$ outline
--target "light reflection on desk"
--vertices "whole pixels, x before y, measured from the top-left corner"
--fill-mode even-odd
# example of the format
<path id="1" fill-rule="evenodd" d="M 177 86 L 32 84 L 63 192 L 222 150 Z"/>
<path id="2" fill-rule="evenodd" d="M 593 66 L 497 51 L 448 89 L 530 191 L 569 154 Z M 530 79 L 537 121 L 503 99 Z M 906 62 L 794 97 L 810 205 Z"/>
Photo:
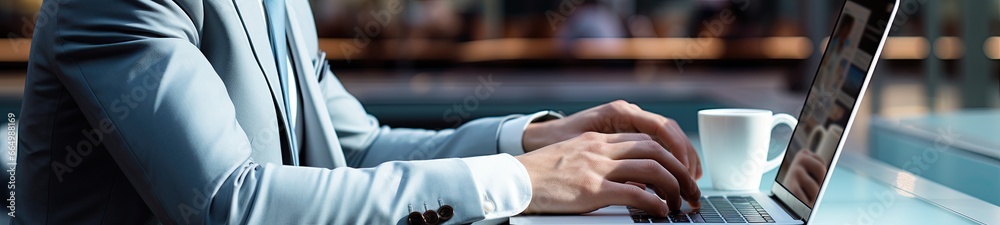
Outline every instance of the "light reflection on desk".
<path id="1" fill-rule="evenodd" d="M 897 176 L 895 186 L 899 189 L 895 191 L 901 195 L 907 197 L 916 197 L 912 194 L 915 189 L 915 181 L 916 177 L 910 174 L 905 172 L 899 171 L 896 176 Z"/>
<path id="2" fill-rule="evenodd" d="M 1000 224 L 1000 207 L 936 184 L 929 183 L 930 181 L 853 152 L 847 152 L 842 155 L 837 165 L 815 216 L 810 220 L 810 224 L 854 224 L 858 225 L 883 224 Z M 776 176 L 776 170 L 763 174 L 760 191 L 769 192 Z M 696 183 L 703 189 L 711 189 L 711 178 L 707 174 Z M 695 138 L 695 146 L 700 150 L 700 145 Z"/>

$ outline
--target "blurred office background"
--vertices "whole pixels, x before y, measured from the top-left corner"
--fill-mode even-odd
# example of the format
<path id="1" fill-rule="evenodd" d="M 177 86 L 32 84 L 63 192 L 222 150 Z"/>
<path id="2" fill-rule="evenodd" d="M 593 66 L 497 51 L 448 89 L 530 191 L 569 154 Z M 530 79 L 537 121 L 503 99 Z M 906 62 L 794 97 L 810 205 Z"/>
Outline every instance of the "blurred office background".
<path id="1" fill-rule="evenodd" d="M 842 1 L 838 0 L 339 0 L 311 0 L 321 46 L 343 85 L 385 124 L 398 127 L 449 128 L 475 118 L 552 109 L 570 113 L 617 99 L 631 100 L 645 109 L 676 119 L 691 135 L 697 135 L 697 109 L 720 107 L 751 107 L 798 114 Z M 871 85 L 857 116 L 846 150 L 907 170 L 909 157 L 926 153 L 928 146 L 941 146 L 930 171 L 916 174 L 998 206 L 1000 199 L 1000 140 L 1000 90 L 998 86 L 1000 47 L 1000 0 L 904 0 Z M 0 0 L 0 31 L 6 39 L 0 42 L 0 112 L 17 112 L 24 79 L 29 40 L 41 0 Z M 790 131 L 777 129 L 774 146 L 783 146 Z"/>

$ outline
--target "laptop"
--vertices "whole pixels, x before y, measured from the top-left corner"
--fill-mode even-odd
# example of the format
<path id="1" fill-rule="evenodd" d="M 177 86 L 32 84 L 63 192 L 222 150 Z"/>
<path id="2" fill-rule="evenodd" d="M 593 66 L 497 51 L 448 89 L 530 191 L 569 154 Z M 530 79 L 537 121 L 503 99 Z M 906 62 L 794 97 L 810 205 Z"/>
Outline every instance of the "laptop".
<path id="1" fill-rule="evenodd" d="M 715 224 L 738 223 L 806 224 L 816 212 L 845 141 L 860 102 L 874 70 L 899 4 L 898 0 L 846 0 L 842 8 L 799 117 L 799 122 L 794 131 L 770 193 L 759 192 L 727 192 L 712 190 L 702 190 L 701 209 L 692 209 L 685 203 L 682 208 L 666 217 L 655 217 L 638 209 L 622 206 L 609 206 L 583 215 L 523 215 L 510 218 L 510 224 L 623 224 L 646 223 L 700 223 Z M 815 151 L 817 156 L 826 164 L 826 175 L 818 178 L 814 177 L 806 182 L 818 182 L 818 194 L 815 188 L 805 191 L 799 179 L 793 179 L 789 171 L 800 166 L 793 163 L 793 158 L 798 151 Z M 818 136 L 830 136 L 828 131 L 825 135 L 813 135 L 815 130 L 833 131 L 836 142 L 811 140 Z M 816 151 L 817 149 L 833 149 L 833 151 Z"/>

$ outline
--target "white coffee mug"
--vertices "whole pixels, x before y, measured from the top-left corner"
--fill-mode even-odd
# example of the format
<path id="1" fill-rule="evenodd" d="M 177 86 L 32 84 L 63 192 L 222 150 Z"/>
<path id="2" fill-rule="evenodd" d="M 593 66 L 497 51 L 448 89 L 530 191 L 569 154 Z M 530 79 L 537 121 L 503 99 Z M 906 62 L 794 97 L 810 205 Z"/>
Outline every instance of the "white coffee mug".
<path id="1" fill-rule="evenodd" d="M 787 114 L 773 114 L 770 110 L 750 109 L 710 109 L 698 111 L 698 116 L 701 145 L 708 171 L 714 188 L 718 190 L 758 190 L 763 173 L 774 169 L 780 164 L 785 153 L 785 148 L 775 159 L 766 160 L 770 145 L 771 130 L 779 124 L 784 124 L 794 129 L 797 124 L 796 118 Z"/>
<path id="2" fill-rule="evenodd" d="M 832 158 L 841 138 L 843 134 L 844 128 L 836 124 L 832 124 L 827 128 L 825 129 L 820 126 L 815 127 L 807 139 L 810 141 L 807 146 L 816 148 L 811 150 L 827 163 L 831 162 Z M 817 143 L 811 143 L 813 142 L 819 142 Z"/>

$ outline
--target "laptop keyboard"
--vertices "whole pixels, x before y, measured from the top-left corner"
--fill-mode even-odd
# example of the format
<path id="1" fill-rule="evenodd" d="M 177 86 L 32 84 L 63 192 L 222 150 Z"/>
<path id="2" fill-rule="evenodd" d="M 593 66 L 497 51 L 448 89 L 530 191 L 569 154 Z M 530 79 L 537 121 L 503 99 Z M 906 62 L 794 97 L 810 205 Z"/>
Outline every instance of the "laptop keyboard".
<path id="1" fill-rule="evenodd" d="M 636 208 L 628 207 L 632 220 L 636 223 L 774 223 L 773 219 L 753 197 L 747 196 L 712 196 L 700 198 L 701 208 L 687 213 L 681 212 L 672 212 L 666 217 L 656 217 Z"/>

